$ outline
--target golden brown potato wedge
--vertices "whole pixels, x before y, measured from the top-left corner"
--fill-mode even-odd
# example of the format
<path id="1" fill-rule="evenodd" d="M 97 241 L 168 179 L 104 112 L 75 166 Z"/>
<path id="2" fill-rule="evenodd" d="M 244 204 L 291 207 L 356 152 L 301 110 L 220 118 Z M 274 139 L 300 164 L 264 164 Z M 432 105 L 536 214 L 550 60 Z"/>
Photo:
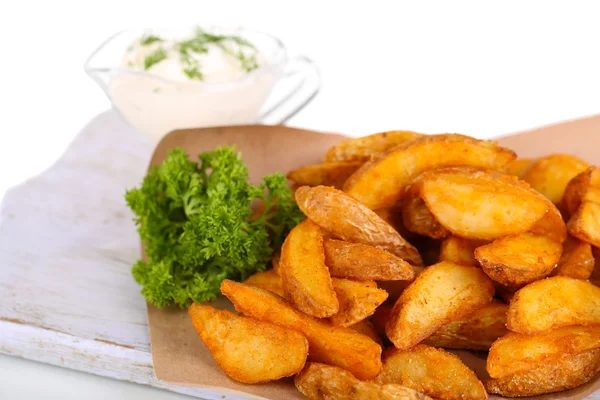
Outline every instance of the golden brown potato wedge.
<path id="1" fill-rule="evenodd" d="M 297 190 L 295 196 L 298 206 L 310 219 L 337 238 L 351 242 L 368 244 L 388 251 L 414 265 L 422 265 L 422 261 L 418 251 L 409 243 L 393 228 L 372 211 L 356 200 L 344 193 L 331 187 L 319 186 L 315 187 L 302 187 Z"/>
<path id="2" fill-rule="evenodd" d="M 359 322 L 348 327 L 349 328 L 358 332 L 372 339 L 380 345 L 382 345 L 381 339 L 375 327 L 369 320 L 366 319 Z"/>
<path id="3" fill-rule="evenodd" d="M 244 281 L 243 283 L 252 286 L 260 288 L 271 292 L 283 297 L 284 295 L 282 282 L 280 277 L 274 269 L 270 269 L 265 271 L 255 273 Z"/>
<path id="4" fill-rule="evenodd" d="M 381 372 L 375 381 L 380 384 L 397 384 L 408 387 L 437 399 L 446 400 L 487 399 L 487 394 L 482 383 L 473 371 L 466 366 L 457 356 L 440 349 L 420 344 L 408 350 L 388 349 L 384 354 L 384 360 Z"/>
<path id="5" fill-rule="evenodd" d="M 403 224 L 409 231 L 423 236 L 427 236 L 434 239 L 442 239 L 450 235 L 450 232 L 439 223 L 427 207 L 424 201 L 420 197 L 414 196 L 407 196 L 402 203 L 402 214 Z"/>
<path id="6" fill-rule="evenodd" d="M 506 326 L 506 313 L 509 306 L 493 299 L 492 302 L 479 309 L 469 316 L 454 321 L 441 327 L 434 333 L 426 339 L 422 343 L 435 347 L 439 347 L 455 349 L 466 349 L 487 351 L 494 341 L 508 333 Z"/>
<path id="7" fill-rule="evenodd" d="M 549 207 L 555 207 L 541 195 L 529 188 L 526 183 L 515 178 L 495 171 L 486 171 L 464 167 L 434 169 L 425 173 L 411 186 L 411 190 L 418 190 L 429 210 L 439 223 L 455 235 L 471 239 L 491 240 L 508 235 L 513 235 L 527 231 L 546 214 Z"/>
<path id="8" fill-rule="evenodd" d="M 339 303 L 334 290 L 331 277 L 328 268 L 325 263 L 325 257 L 323 245 L 323 237 L 320 227 L 308 218 L 291 230 L 282 246 L 280 260 L 279 273 L 282 281 L 285 298 L 298 309 L 310 315 L 321 318 L 333 315 L 339 311 Z"/>
<path id="9" fill-rule="evenodd" d="M 437 167 L 465 165 L 503 170 L 507 164 L 515 158 L 515 153 L 510 150 L 497 146 L 495 142 L 478 140 L 466 136 L 454 134 L 424 136 L 410 141 L 376 157 L 367 162 L 347 180 L 344 186 L 344 191 L 371 209 L 378 209 L 390 206 L 402 198 L 407 185 L 418 175 L 423 172 Z"/>
<path id="10" fill-rule="evenodd" d="M 237 311 L 252 318 L 273 323 L 277 325 L 296 330 L 301 333 L 309 340 L 309 360 L 326 363 L 346 369 L 360 379 L 372 379 L 379 373 L 381 366 L 381 347 L 374 341 L 368 337 L 348 328 L 333 326 L 330 322 L 317 319 L 295 309 L 282 298 L 267 291 L 243 284 L 228 280 L 224 280 L 221 285 L 221 292 L 232 301 Z"/>
<path id="11" fill-rule="evenodd" d="M 569 235 L 563 245 L 563 251 L 556 267 L 552 273 L 552 275 L 568 276 L 573 278 L 585 280 L 590 277 L 594 268 L 595 261 L 592 252 L 592 246 L 589 244 Z"/>
<path id="12" fill-rule="evenodd" d="M 584 201 L 600 202 L 600 169 L 596 167 L 590 167 L 572 179 L 568 184 L 565 190 L 562 201 L 562 208 L 567 217 L 573 215 Z"/>
<path id="13" fill-rule="evenodd" d="M 398 349 L 407 349 L 417 344 L 429 336 L 442 326 L 453 321 L 467 316 L 490 302 L 494 293 L 494 287 L 492 281 L 478 268 L 445 262 L 441 262 L 426 268 L 402 294 L 395 304 L 386 326 L 387 336 Z"/>
<path id="14" fill-rule="evenodd" d="M 583 201 L 577 211 L 572 215 L 567 224 L 567 230 L 571 235 L 597 247 L 600 246 L 600 202 Z"/>
<path id="15" fill-rule="evenodd" d="M 589 327 L 573 326 L 559 328 L 544 334 L 528 335 L 517 333 L 510 333 L 494 342 L 490 350 L 487 361 L 487 370 L 491 378 L 500 378 L 517 373 L 529 370 L 540 364 L 554 361 L 565 354 L 576 354 L 593 349 L 600 348 L 600 325 Z"/>
<path id="16" fill-rule="evenodd" d="M 348 327 L 363 320 L 374 313 L 377 307 L 387 299 L 388 293 L 384 290 L 377 288 L 377 284 L 373 281 L 356 281 L 345 279 L 333 279 L 333 286 L 339 302 L 339 311 L 329 318 L 333 325 Z"/>
<path id="17" fill-rule="evenodd" d="M 370 158 L 415 138 L 422 136 L 422 134 L 409 131 L 389 131 L 358 138 L 347 139 L 338 143 L 328 150 L 324 157 L 324 162 L 343 161 L 360 161 L 364 163 L 370 159 Z"/>
<path id="18" fill-rule="evenodd" d="M 588 164 L 576 157 L 564 154 L 552 154 L 534 161 L 524 172 L 521 178 L 530 184 L 532 188 L 541 193 L 556 205 L 559 205 L 563 196 L 566 187 L 570 180 L 588 168 Z"/>
<path id="19" fill-rule="evenodd" d="M 506 166 L 505 173 L 512 176 L 521 177 L 529 165 L 531 165 L 534 160 L 530 159 L 516 159 L 511 162 Z"/>
<path id="20" fill-rule="evenodd" d="M 518 291 L 510 302 L 507 318 L 507 326 L 510 331 L 527 334 L 542 333 L 564 326 L 578 325 L 585 326 L 600 324 L 600 289 L 589 282 L 563 276 L 555 276 L 531 283 Z"/>
<path id="21" fill-rule="evenodd" d="M 367 382 L 361 381 L 356 378 L 349 372 L 339 368 L 323 364 L 311 362 L 307 364 L 301 373 L 295 377 L 294 381 L 297 388 L 304 396 L 311 400 L 431 400 L 429 397 L 414 390 L 406 387 L 394 384 L 388 384 L 382 385 L 372 382 Z"/>
<path id="22" fill-rule="evenodd" d="M 596 349 L 574 355 L 565 353 L 560 359 L 552 362 L 542 363 L 529 370 L 497 379 L 491 379 L 484 382 L 486 390 L 490 393 L 510 397 L 519 397 L 532 396 L 572 389 L 589 381 L 600 371 L 600 349 Z"/>
<path id="23" fill-rule="evenodd" d="M 600 287 L 600 248 L 594 247 L 592 247 L 592 253 L 594 257 L 595 261 L 595 266 L 589 279 L 590 282 L 595 285 Z"/>
<path id="24" fill-rule="evenodd" d="M 439 261 L 446 261 L 464 265 L 479 266 L 479 262 L 475 258 L 474 252 L 476 248 L 485 245 L 486 241 L 466 239 L 455 236 L 451 236 L 442 241 L 440 251 Z"/>
<path id="25" fill-rule="evenodd" d="M 547 237 L 525 232 L 514 236 L 508 236 L 497 239 L 491 243 L 477 248 L 475 252 L 475 257 L 486 274 L 495 281 L 509 288 L 519 288 L 529 283 L 547 276 L 552 272 L 560 258 L 562 250 L 562 245 Z"/>
<path id="26" fill-rule="evenodd" d="M 414 270 L 411 265 L 407 262 L 385 250 L 361 243 L 352 243 L 344 241 L 330 239 L 324 241 L 325 257 L 325 261 L 329 269 L 331 276 L 361 280 L 413 280 L 415 276 Z"/>
<path id="27" fill-rule="evenodd" d="M 344 183 L 364 162 L 359 161 L 335 161 L 326 163 L 304 166 L 291 171 L 287 174 L 287 178 L 291 180 L 298 186 L 320 186 L 318 185 L 332 186 L 341 189 Z"/>
<path id="28" fill-rule="evenodd" d="M 271 381 L 296 374 L 302 370 L 308 354 L 308 341 L 302 334 L 294 330 L 281 327 L 271 323 L 237 315 L 225 310 L 220 310 L 207 305 L 193 304 L 187 309 L 198 334 L 211 353 L 218 365 L 230 378 L 243 383 L 251 384 Z"/>
<path id="29" fill-rule="evenodd" d="M 557 242 L 561 243 L 565 241 L 567 234 L 566 226 L 561 214 L 554 204 L 547 200 L 548 209 L 543 217 L 534 224 L 530 230 L 530 232 L 541 236 L 545 236 Z"/>

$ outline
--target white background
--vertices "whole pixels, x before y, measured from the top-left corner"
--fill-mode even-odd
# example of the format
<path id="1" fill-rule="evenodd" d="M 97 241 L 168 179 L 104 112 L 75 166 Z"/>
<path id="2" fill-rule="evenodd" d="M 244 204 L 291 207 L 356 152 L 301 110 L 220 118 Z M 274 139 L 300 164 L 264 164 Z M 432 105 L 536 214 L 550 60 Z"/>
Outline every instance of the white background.
<path id="1" fill-rule="evenodd" d="M 99 88 L 84 74 L 82 64 L 91 51 L 109 35 L 124 28 L 198 24 L 241 25 L 270 32 L 281 38 L 293 53 L 307 54 L 320 65 L 324 83 L 321 93 L 307 109 L 291 121 L 290 125 L 357 135 L 391 129 L 408 129 L 426 132 L 461 132 L 483 138 L 600 112 L 600 25 L 597 1 L 412 2 L 372 1 L 351 2 L 299 1 L 126 1 L 122 0 L 86 1 L 0 1 L 0 198 L 5 189 L 47 168 L 58 157 L 83 125 L 110 105 Z M 83 398 L 93 398 L 99 386 L 110 392 L 105 398 L 180 398 L 166 393 L 4 357 L 0 357 L 0 398 Z"/>

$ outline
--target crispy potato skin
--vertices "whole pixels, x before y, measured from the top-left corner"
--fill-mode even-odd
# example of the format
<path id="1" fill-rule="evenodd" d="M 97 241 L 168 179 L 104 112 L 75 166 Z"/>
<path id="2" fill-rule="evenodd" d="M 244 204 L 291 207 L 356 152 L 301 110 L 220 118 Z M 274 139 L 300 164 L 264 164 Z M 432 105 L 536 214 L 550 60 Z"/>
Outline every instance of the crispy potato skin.
<path id="1" fill-rule="evenodd" d="M 531 282 L 548 276 L 555 268 L 560 258 L 562 250 L 562 245 L 545 236 L 541 236 L 526 232 L 518 235 L 500 238 L 487 245 L 479 247 L 475 250 L 475 257 L 486 274 L 495 281 L 509 288 L 519 288 Z"/>
<path id="2" fill-rule="evenodd" d="M 559 328 L 544 334 L 530 335 L 515 333 L 510 333 L 494 342 L 489 352 L 486 369 L 492 378 L 500 378 L 517 373 L 529 370 L 537 365 L 554 361 L 566 354 L 576 354 L 593 349 L 600 348 L 600 325 L 589 327 L 573 326 Z"/>
<path id="3" fill-rule="evenodd" d="M 359 161 L 363 163 L 367 161 L 372 157 L 423 135 L 418 133 L 409 131 L 389 131 L 358 138 L 348 139 L 340 142 L 328 150 L 324 157 L 324 162 L 343 161 Z"/>
<path id="4" fill-rule="evenodd" d="M 378 333 L 373 324 L 369 320 L 365 319 L 348 327 L 349 328 L 366 336 L 377 342 L 381 347 L 382 343 Z"/>
<path id="5" fill-rule="evenodd" d="M 363 320 L 374 313 L 377 307 L 387 299 L 388 293 L 384 290 L 377 288 L 377 284 L 373 281 L 356 281 L 345 279 L 334 279 L 333 284 L 335 292 L 339 301 L 339 311 L 329 318 L 333 325 L 348 327 Z"/>
<path id="6" fill-rule="evenodd" d="M 224 280 L 221 285 L 221 292 L 232 301 L 236 309 L 243 314 L 262 321 L 267 321 L 283 327 L 296 330 L 304 335 L 309 341 L 309 360 L 326 363 L 346 369 L 360 379 L 372 379 L 378 374 L 381 368 L 381 346 L 368 337 L 348 328 L 337 327 L 326 321 L 317 319 L 295 309 L 282 298 L 267 291 L 250 286 L 228 280 Z"/>
<path id="7" fill-rule="evenodd" d="M 308 218 L 291 230 L 282 246 L 280 259 L 279 274 L 282 281 L 285 298 L 298 309 L 310 315 L 321 318 L 333 315 L 339 311 L 339 303 L 334 290 L 331 277 L 325 262 L 325 256 L 323 246 L 323 237 L 320 227 Z"/>
<path id="8" fill-rule="evenodd" d="M 364 204 L 371 209 L 378 209 L 392 205 L 403 197 L 405 189 L 412 179 L 424 171 L 437 167 L 463 165 L 496 169 L 502 169 L 517 156 L 510 150 L 497 146 L 494 142 L 477 140 L 463 135 L 451 134 L 425 136 L 414 139 L 368 161 L 345 182 L 344 191 Z"/>
<path id="9" fill-rule="evenodd" d="M 427 396 L 411 389 L 403 386 L 392 384 L 381 385 L 373 382 L 364 382 L 357 379 L 349 372 L 339 368 L 319 363 L 307 363 L 303 371 L 295 377 L 294 381 L 298 390 L 309 399 L 314 400 L 432 400 Z"/>
<path id="10" fill-rule="evenodd" d="M 462 265 L 480 266 L 475 257 L 474 252 L 476 248 L 484 245 L 488 242 L 479 240 L 471 240 L 462 238 L 455 236 L 451 236 L 442 241 L 440 249 L 440 254 L 439 261 L 447 261 Z"/>
<path id="11" fill-rule="evenodd" d="M 596 247 L 600 246 L 600 203 L 589 201 L 583 201 L 578 209 L 567 224 L 567 230 L 571 235 L 591 244 Z"/>
<path id="12" fill-rule="evenodd" d="M 280 277 L 274 269 L 270 269 L 268 270 L 254 273 L 253 275 L 249 277 L 243 282 L 244 284 L 260 288 L 271 292 L 276 294 L 280 296 L 284 296 L 283 287 Z"/>
<path id="13" fill-rule="evenodd" d="M 577 279 L 585 280 L 589 278 L 593 271 L 595 261 L 592 252 L 592 246 L 588 243 L 582 241 L 569 235 L 563 245 L 563 251 L 556 267 L 551 274 L 553 276 L 568 276 Z"/>
<path id="14" fill-rule="evenodd" d="M 506 313 L 509 306 L 493 299 L 491 303 L 477 310 L 472 314 L 464 318 L 449 323 L 443 326 L 422 342 L 425 344 L 436 347 L 456 349 L 463 349 L 487 351 L 497 339 L 507 334 L 506 323 Z"/>
<path id="15" fill-rule="evenodd" d="M 563 276 L 556 276 L 534 282 L 517 291 L 510 303 L 507 315 L 507 328 L 512 331 L 526 334 L 543 333 L 564 326 L 576 325 L 587 326 L 600 324 L 600 289 L 589 282 Z"/>
<path id="16" fill-rule="evenodd" d="M 373 246 L 360 243 L 352 243 L 338 240 L 328 239 L 324 241 L 325 258 L 325 262 L 329 269 L 331 276 L 342 278 L 346 278 L 362 280 L 413 280 L 415 276 L 414 268 L 407 262 L 385 250 L 377 248 Z"/>
<path id="17" fill-rule="evenodd" d="M 521 178 L 530 184 L 532 188 L 541 193 L 556 205 L 560 204 L 566 188 L 570 180 L 588 168 L 588 164 L 582 160 L 574 156 L 563 154 L 552 154 L 534 161 L 524 172 Z"/>
<path id="18" fill-rule="evenodd" d="M 487 394 L 482 383 L 472 371 L 455 355 L 443 350 L 420 344 L 408 350 L 388 349 L 384 354 L 384 360 L 382 371 L 375 381 L 380 384 L 399 384 L 423 393 L 434 398 L 444 400 L 487 399 Z"/>
<path id="19" fill-rule="evenodd" d="M 573 355 L 569 354 L 563 355 L 560 359 L 553 362 L 543 363 L 529 370 L 497 379 L 491 379 L 484 382 L 486 390 L 490 393 L 510 397 L 522 397 L 557 392 L 577 387 L 591 380 L 600 370 L 600 348 Z"/>
<path id="20" fill-rule="evenodd" d="M 568 184 L 565 190 L 562 200 L 562 207 L 567 217 L 574 214 L 580 206 L 583 201 L 593 201 L 598 202 L 598 188 L 600 188 L 600 169 L 596 167 L 590 167 L 573 178 Z"/>
<path id="21" fill-rule="evenodd" d="M 511 162 L 506 166 L 505 171 L 506 174 L 518 177 L 521 177 L 527 168 L 535 160 L 529 159 L 516 159 Z"/>
<path id="22" fill-rule="evenodd" d="M 287 178 L 291 180 L 298 186 L 320 186 L 318 185 L 332 186 L 341 189 L 344 183 L 363 163 L 362 161 L 335 161 L 318 164 L 305 166 L 291 171 L 287 174 Z"/>
<path id="23" fill-rule="evenodd" d="M 375 213 L 356 200 L 344 193 L 331 187 L 319 186 L 310 188 L 305 186 L 297 190 L 295 196 L 298 205 L 303 212 L 312 220 L 335 237 L 350 242 L 369 244 L 388 251 L 414 265 L 423 265 L 419 252 L 409 243 L 393 228 Z"/>
<path id="24" fill-rule="evenodd" d="M 427 207 L 424 201 L 420 197 L 414 196 L 408 196 L 403 200 L 402 207 L 402 213 L 403 225 L 410 231 L 417 234 L 435 239 L 442 239 L 449 236 L 450 232 L 439 223 Z"/>
<path id="25" fill-rule="evenodd" d="M 445 262 L 441 262 L 426 268 L 402 294 L 396 302 L 386 326 L 386 334 L 395 347 L 402 350 L 410 348 L 428 337 L 442 326 L 455 320 L 463 318 L 489 303 L 493 297 L 494 289 L 492 281 L 478 268 Z"/>
<path id="26" fill-rule="evenodd" d="M 225 310 L 219 310 L 207 305 L 192 304 L 188 310 L 194 326 L 201 339 L 210 351 L 218 365 L 230 378 L 243 383 L 251 384 L 271 381 L 296 374 L 303 369 L 308 353 L 308 341 L 302 334 L 294 330 L 284 328 L 271 323 L 237 315 Z"/>

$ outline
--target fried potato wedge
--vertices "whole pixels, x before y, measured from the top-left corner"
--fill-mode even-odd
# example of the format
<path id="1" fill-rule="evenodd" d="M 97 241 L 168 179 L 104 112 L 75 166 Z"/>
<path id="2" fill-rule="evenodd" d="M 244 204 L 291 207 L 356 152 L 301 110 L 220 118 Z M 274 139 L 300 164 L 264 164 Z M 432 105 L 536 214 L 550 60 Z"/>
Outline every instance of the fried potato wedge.
<path id="1" fill-rule="evenodd" d="M 439 347 L 455 349 L 466 349 L 487 351 L 494 341 L 508 333 L 506 326 L 506 313 L 509 306 L 493 299 L 492 302 L 477 310 L 469 316 L 454 321 L 442 326 L 433 334 L 423 341 L 424 344 L 435 347 Z"/>
<path id="2" fill-rule="evenodd" d="M 281 327 L 271 323 L 237 315 L 225 310 L 220 310 L 207 305 L 193 304 L 187 309 L 198 334 L 211 353 L 218 365 L 230 378 L 243 383 L 251 384 L 271 381 L 296 374 L 301 371 L 305 364 L 308 353 L 308 341 L 302 334 L 294 330 Z"/>
<path id="3" fill-rule="evenodd" d="M 343 161 L 359 161 L 364 163 L 372 157 L 382 153 L 401 144 L 405 143 L 423 135 L 418 133 L 409 131 L 388 131 L 374 134 L 363 137 L 343 140 L 328 150 L 324 157 L 324 162 Z"/>
<path id="4" fill-rule="evenodd" d="M 270 322 L 283 327 L 296 330 L 306 337 L 309 343 L 309 360 L 326 363 L 346 369 L 360 379 L 372 379 L 379 373 L 381 366 L 381 346 L 368 337 L 348 328 L 333 326 L 330 322 L 317 319 L 295 309 L 281 297 L 264 290 L 225 279 L 221 285 L 221 292 L 232 301 L 237 311 L 247 316 L 263 321 Z"/>
<path id="5" fill-rule="evenodd" d="M 490 302 L 494 293 L 494 287 L 492 281 L 478 268 L 445 262 L 441 262 L 426 268 L 402 294 L 396 302 L 386 326 L 386 334 L 396 348 L 404 350 L 412 347 L 431 335 L 442 326 L 453 321 L 467 316 Z"/>
<path id="6" fill-rule="evenodd" d="M 347 180 L 344 186 L 344 191 L 371 209 L 378 209 L 390 206 L 402 198 L 408 184 L 418 175 L 423 172 L 437 167 L 467 165 L 501 170 L 516 157 L 514 152 L 505 148 L 499 147 L 495 142 L 478 140 L 463 135 L 453 134 L 444 134 L 419 137 L 412 140 L 372 159 L 367 162 Z"/>
<path id="7" fill-rule="evenodd" d="M 287 174 L 287 178 L 291 180 L 298 186 L 320 186 L 318 185 L 332 186 L 341 189 L 344 183 L 364 162 L 359 161 L 335 161 L 326 163 L 304 166 L 291 171 Z"/>
<path id="8" fill-rule="evenodd" d="M 505 173 L 512 176 L 521 177 L 527 168 L 531 165 L 534 160 L 530 159 L 516 159 L 507 165 L 505 169 Z"/>
<path id="9" fill-rule="evenodd" d="M 260 288 L 271 292 L 283 297 L 284 295 L 283 287 L 282 282 L 280 277 L 274 269 L 270 269 L 265 271 L 255 273 L 246 279 L 243 283 L 252 286 Z"/>
<path id="10" fill-rule="evenodd" d="M 595 266 L 590 277 L 589 276 L 589 281 L 593 284 L 599 287 L 600 287 L 600 248 L 594 247 L 592 247 L 592 253 L 594 257 L 595 261 Z"/>
<path id="11" fill-rule="evenodd" d="M 592 246 L 588 243 L 582 241 L 569 235 L 563 245 L 563 251 L 556 267 L 552 273 L 552 275 L 568 276 L 577 279 L 587 280 L 593 272 L 595 261 L 592 252 Z"/>
<path id="12" fill-rule="evenodd" d="M 543 333 L 564 326 L 578 325 L 585 326 L 600 324 L 600 289 L 589 282 L 563 276 L 556 276 L 534 282 L 517 291 L 510 303 L 507 315 L 507 328 L 512 331 L 526 334 Z"/>
<path id="13" fill-rule="evenodd" d="M 479 262 L 475 258 L 474 252 L 476 248 L 485 245 L 487 241 L 465 239 L 457 236 L 451 236 L 442 241 L 440 249 L 440 254 L 439 261 L 446 261 L 464 265 L 479 266 Z"/>
<path id="14" fill-rule="evenodd" d="M 329 270 L 325 263 L 325 257 L 323 245 L 323 237 L 320 227 L 308 218 L 291 230 L 284 242 L 281 249 L 280 264 L 278 271 L 282 281 L 285 298 L 298 309 L 310 315 L 321 318 L 333 315 L 339 311 L 339 303 L 334 290 Z"/>
<path id="15" fill-rule="evenodd" d="M 361 381 L 356 378 L 349 372 L 339 368 L 323 364 L 311 362 L 307 364 L 301 373 L 295 377 L 294 381 L 297 388 L 304 396 L 311 400 L 431 400 L 431 398 L 412 389 L 400 385 L 392 384 L 381 385 L 373 382 L 367 382 Z"/>
<path id="16" fill-rule="evenodd" d="M 569 234 L 595 246 L 600 247 L 600 202 L 583 201 L 576 212 L 569 220 L 567 227 Z"/>
<path id="17" fill-rule="evenodd" d="M 589 381 L 600 371 L 600 349 L 595 349 L 574 355 L 570 354 L 563 355 L 560 359 L 552 362 L 542 363 L 534 368 L 498 379 L 491 379 L 484 382 L 486 390 L 490 393 L 510 397 L 519 397 L 532 396 L 572 389 Z"/>
<path id="18" fill-rule="evenodd" d="M 509 288 L 519 288 L 531 282 L 548 276 L 556 266 L 560 258 L 562 250 L 562 245 L 545 236 L 541 236 L 526 232 L 513 236 L 509 236 L 497 239 L 491 243 L 477 248 L 474 253 L 477 260 L 486 274 L 493 280 Z"/>
<path id="19" fill-rule="evenodd" d="M 426 172 L 411 186 L 411 190 L 418 190 L 429 210 L 439 223 L 455 235 L 470 239 L 493 240 L 500 237 L 517 234 L 527 231 L 544 216 L 552 204 L 538 193 L 529 188 L 526 183 L 515 178 L 495 171 L 486 171 L 464 167 L 442 168 Z"/>
<path id="20" fill-rule="evenodd" d="M 521 178 L 530 184 L 532 188 L 541 193 L 556 205 L 560 204 L 567 185 L 574 177 L 588 168 L 588 164 L 582 160 L 574 156 L 563 154 L 552 154 L 534 161 L 524 172 Z"/>
<path id="21" fill-rule="evenodd" d="M 402 213 L 403 224 L 409 231 L 423 236 L 427 236 L 434 239 L 442 239 L 450 235 L 449 231 L 439 223 L 427 207 L 424 201 L 420 197 L 412 196 L 408 196 L 403 200 Z"/>
<path id="22" fill-rule="evenodd" d="M 363 280 L 407 280 L 412 281 L 415 276 L 414 270 L 409 263 L 385 250 L 377 248 L 373 246 L 360 243 L 354 243 L 337 240 L 329 239 L 324 241 L 325 258 L 325 262 L 329 269 L 330 275 L 336 277 Z"/>
<path id="23" fill-rule="evenodd" d="M 482 383 L 473 371 L 463 364 L 459 357 L 443 350 L 420 344 L 408 350 L 388 349 L 384 354 L 384 360 L 381 372 L 375 380 L 380 384 L 399 384 L 413 389 L 440 400 L 479 399 L 487 399 L 487 394 Z"/>
<path id="24" fill-rule="evenodd" d="M 375 327 L 369 320 L 366 319 L 347 327 L 366 336 L 372 339 L 380 345 L 382 345 L 381 339 Z"/>
<path id="25" fill-rule="evenodd" d="M 562 208 L 566 215 L 569 216 L 573 215 L 579 208 L 582 202 L 585 201 L 600 202 L 600 169 L 596 167 L 590 167 L 572 179 L 568 184 L 564 192 L 562 203 Z"/>
<path id="26" fill-rule="evenodd" d="M 377 284 L 373 281 L 356 281 L 345 279 L 333 279 L 333 286 L 339 302 L 339 310 L 336 314 L 332 315 L 329 319 L 334 325 L 348 327 L 363 320 L 374 313 L 377 307 L 387 299 L 388 293 L 384 290 L 377 288 Z"/>
<path id="27" fill-rule="evenodd" d="M 398 232 L 375 213 L 356 200 L 341 191 L 326 186 L 308 187 L 304 186 L 297 190 L 295 196 L 298 205 L 305 215 L 337 238 L 351 242 L 368 244 L 388 251 L 414 265 L 422 265 L 422 261 L 419 253 L 416 248 L 406 241 Z"/>
<path id="28" fill-rule="evenodd" d="M 551 362 L 558 359 L 565 354 L 576 354 L 593 349 L 600 348 L 600 325 L 588 327 L 574 326 L 559 328 L 544 334 L 528 335 L 517 333 L 510 333 L 494 342 L 490 350 L 487 360 L 487 370 L 491 378 L 500 378 L 531 369 L 535 366 L 544 363 Z"/>

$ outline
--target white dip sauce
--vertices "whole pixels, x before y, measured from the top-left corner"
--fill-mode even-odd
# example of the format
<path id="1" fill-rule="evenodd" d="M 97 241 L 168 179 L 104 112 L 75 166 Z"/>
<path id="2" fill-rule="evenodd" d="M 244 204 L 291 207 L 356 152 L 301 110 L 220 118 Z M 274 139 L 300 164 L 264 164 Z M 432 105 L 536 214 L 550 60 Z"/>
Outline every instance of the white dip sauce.
<path id="1" fill-rule="evenodd" d="M 186 37 L 175 39 L 163 38 L 149 34 L 138 39 L 131 45 L 123 58 L 120 70 L 112 75 L 109 85 L 109 95 L 123 116 L 139 131 L 157 140 L 173 129 L 252 123 L 256 121 L 260 108 L 277 80 L 279 72 L 278 68 L 270 68 L 266 57 L 253 45 L 238 36 L 216 36 L 199 29 Z"/>

